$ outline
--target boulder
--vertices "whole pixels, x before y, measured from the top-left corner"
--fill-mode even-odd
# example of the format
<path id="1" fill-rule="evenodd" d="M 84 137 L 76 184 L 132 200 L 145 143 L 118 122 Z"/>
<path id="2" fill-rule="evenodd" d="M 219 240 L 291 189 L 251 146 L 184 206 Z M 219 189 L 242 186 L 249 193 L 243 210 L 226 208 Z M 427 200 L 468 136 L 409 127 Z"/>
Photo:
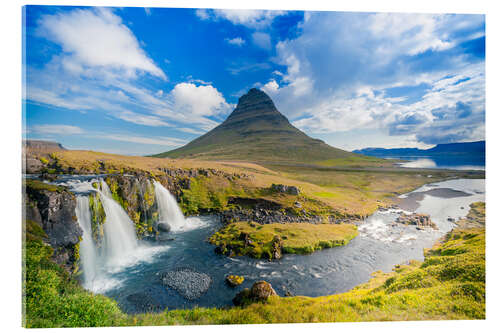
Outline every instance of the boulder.
<path id="1" fill-rule="evenodd" d="M 271 186 L 271 190 L 277 192 L 290 194 L 294 195 L 298 195 L 300 194 L 300 190 L 295 186 L 289 186 L 281 184 L 272 184 Z"/>
<path id="2" fill-rule="evenodd" d="M 157 228 L 159 232 L 167 233 L 171 231 L 171 228 L 169 224 L 164 222 L 160 222 L 157 224 Z"/>
<path id="3" fill-rule="evenodd" d="M 283 241 L 279 235 L 275 235 L 272 241 L 272 258 L 270 259 L 281 259 L 282 255 L 282 251 Z"/>
<path id="4" fill-rule="evenodd" d="M 24 169 L 23 172 L 28 174 L 33 173 L 37 173 L 41 172 L 44 168 L 45 166 L 39 159 L 31 157 L 26 157 L 26 158 L 23 165 Z"/>
<path id="5" fill-rule="evenodd" d="M 225 280 L 228 285 L 232 287 L 235 287 L 243 283 L 244 282 L 244 278 L 243 276 L 233 275 L 228 275 Z"/>
<path id="6" fill-rule="evenodd" d="M 233 304 L 237 306 L 241 306 L 256 302 L 263 302 L 267 301 L 269 297 L 273 296 L 277 296 L 276 292 L 271 285 L 271 284 L 265 281 L 259 281 L 254 283 L 251 289 L 246 288 L 235 296 L 233 300 Z"/>

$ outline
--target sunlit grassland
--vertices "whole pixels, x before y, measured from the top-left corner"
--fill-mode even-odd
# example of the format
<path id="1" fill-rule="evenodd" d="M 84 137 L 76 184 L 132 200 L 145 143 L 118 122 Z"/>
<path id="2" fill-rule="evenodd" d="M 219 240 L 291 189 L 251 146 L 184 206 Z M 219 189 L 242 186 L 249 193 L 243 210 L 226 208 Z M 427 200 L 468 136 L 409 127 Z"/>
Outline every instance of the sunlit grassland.
<path id="1" fill-rule="evenodd" d="M 248 178 L 235 177 L 229 180 L 211 176 L 212 179 L 197 178 L 198 189 L 186 195 L 192 195 L 194 204 L 184 205 L 185 212 L 195 212 L 201 209 L 219 209 L 225 207 L 228 197 L 236 195 L 274 200 L 292 207 L 295 200 L 262 191 L 274 184 L 292 185 L 299 187 L 303 196 L 309 199 L 309 203 L 318 203 L 313 209 L 325 211 L 324 206 L 340 214 L 365 216 L 374 212 L 378 207 L 392 204 L 391 197 L 413 190 L 424 184 L 454 177 L 484 177 L 484 174 L 455 171 L 431 170 L 406 170 L 385 165 L 380 166 L 380 160 L 361 156 L 354 161 L 347 159 L 330 160 L 327 164 L 341 165 L 341 169 L 333 167 L 265 164 L 233 161 L 213 161 L 161 158 L 119 155 L 88 151 L 77 151 L 69 150 L 38 154 L 37 158 L 45 160 L 48 170 L 53 173 L 57 170 L 61 172 L 84 173 L 132 173 L 137 172 L 148 173 L 153 177 L 162 175 L 164 169 L 213 169 L 232 174 L 248 174 Z M 360 161 L 369 166 L 365 168 L 358 165 Z"/>

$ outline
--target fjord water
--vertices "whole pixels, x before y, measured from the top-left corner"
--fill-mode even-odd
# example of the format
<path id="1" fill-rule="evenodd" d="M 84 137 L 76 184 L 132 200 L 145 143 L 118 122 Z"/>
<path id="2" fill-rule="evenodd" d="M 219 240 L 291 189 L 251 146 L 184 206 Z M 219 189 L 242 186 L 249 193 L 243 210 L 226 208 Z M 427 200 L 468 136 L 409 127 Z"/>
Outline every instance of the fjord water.
<path id="1" fill-rule="evenodd" d="M 405 160 L 409 161 L 400 164 L 401 167 L 410 168 L 421 168 L 444 169 L 467 170 L 485 170 L 485 155 L 450 155 L 442 154 L 444 155 L 420 156 L 396 156 L 386 157 L 384 158 Z"/>

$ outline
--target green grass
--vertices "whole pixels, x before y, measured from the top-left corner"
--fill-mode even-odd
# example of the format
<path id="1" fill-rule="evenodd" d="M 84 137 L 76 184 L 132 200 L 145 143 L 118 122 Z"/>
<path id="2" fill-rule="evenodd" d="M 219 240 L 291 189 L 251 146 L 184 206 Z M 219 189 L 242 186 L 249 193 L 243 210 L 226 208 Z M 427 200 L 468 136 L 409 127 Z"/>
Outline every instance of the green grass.
<path id="1" fill-rule="evenodd" d="M 101 295 L 94 295 L 84 290 L 75 279 L 70 277 L 66 271 L 51 260 L 53 249 L 42 241 L 46 238 L 45 232 L 36 222 L 28 220 L 23 225 L 24 246 L 23 251 L 23 313 L 24 317 L 23 326 L 30 328 L 107 326 L 120 325 L 126 318 L 117 305 L 115 301 Z"/>
<path id="2" fill-rule="evenodd" d="M 66 191 L 66 188 L 62 186 L 53 185 L 44 183 L 44 182 L 37 180 L 29 179 L 25 179 L 24 181 L 24 185 L 28 188 L 30 188 L 36 191 L 44 190 L 52 192 L 62 192 Z"/>
<path id="3" fill-rule="evenodd" d="M 348 224 L 314 224 L 306 223 L 268 224 L 260 225 L 253 222 L 236 222 L 228 225 L 211 236 L 209 240 L 212 244 L 228 249 L 230 248 L 234 251 L 235 255 L 247 255 L 256 258 L 272 258 L 271 252 L 273 248 L 273 240 L 278 235 L 282 241 L 282 253 L 308 254 L 321 249 L 345 245 L 357 235 L 357 230 L 356 226 Z M 245 246 L 244 242 L 240 237 L 240 233 L 246 233 L 252 241 L 250 245 Z"/>
<path id="4" fill-rule="evenodd" d="M 25 327 L 121 326 L 130 326 L 222 324 L 322 322 L 418 320 L 485 319 L 485 228 L 456 229 L 450 232 L 430 250 L 426 251 L 424 262 L 413 261 L 406 265 L 396 265 L 391 273 L 375 272 L 371 280 L 345 293 L 319 297 L 270 297 L 267 302 L 254 304 L 244 307 L 220 308 L 199 308 L 132 315 L 125 315 L 111 299 L 86 292 L 59 267 L 50 261 L 51 249 L 40 241 L 40 230 L 30 223 L 26 223 L 25 234 L 31 234 L 32 239 L 27 238 L 25 252 L 25 270 L 26 282 L 23 289 L 26 309 Z M 484 226 L 484 216 L 475 216 L 474 212 L 468 216 Z"/>

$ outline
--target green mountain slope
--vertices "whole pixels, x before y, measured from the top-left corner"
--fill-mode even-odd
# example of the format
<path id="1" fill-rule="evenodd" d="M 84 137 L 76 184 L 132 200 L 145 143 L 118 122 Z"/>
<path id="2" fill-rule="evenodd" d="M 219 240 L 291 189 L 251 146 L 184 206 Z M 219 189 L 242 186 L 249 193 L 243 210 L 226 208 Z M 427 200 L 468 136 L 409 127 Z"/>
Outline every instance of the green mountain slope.
<path id="1" fill-rule="evenodd" d="M 287 118 L 278 111 L 269 96 L 260 90 L 254 88 L 241 97 L 236 108 L 222 124 L 200 137 L 180 148 L 156 155 L 154 157 L 186 158 L 212 160 L 265 161 L 284 161 L 308 163 L 336 159 L 348 159 L 364 161 L 377 159 L 362 156 L 332 147 L 320 140 L 311 138 L 295 127 L 291 125 Z"/>

